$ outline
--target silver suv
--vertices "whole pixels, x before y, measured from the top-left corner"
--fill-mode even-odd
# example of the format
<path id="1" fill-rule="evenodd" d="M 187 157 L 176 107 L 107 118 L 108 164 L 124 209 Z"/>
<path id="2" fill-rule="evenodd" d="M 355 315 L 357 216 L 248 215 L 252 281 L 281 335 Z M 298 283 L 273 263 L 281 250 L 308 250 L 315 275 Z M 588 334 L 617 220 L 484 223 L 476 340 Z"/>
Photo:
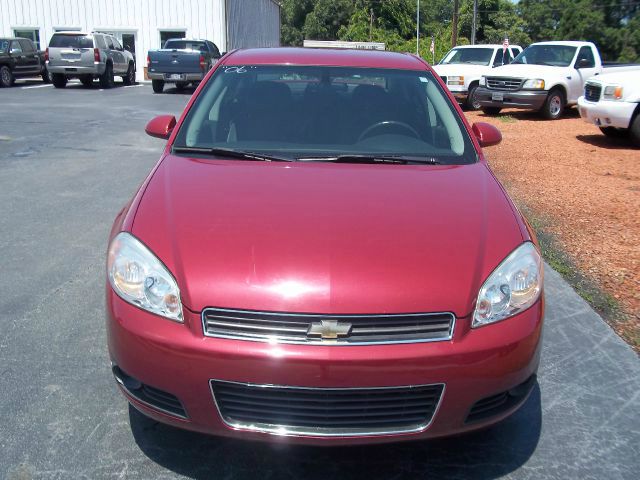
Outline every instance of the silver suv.
<path id="1" fill-rule="evenodd" d="M 56 32 L 51 39 L 45 55 L 47 68 L 55 87 L 64 88 L 69 78 L 79 78 L 85 87 L 90 87 L 94 79 L 98 77 L 101 88 L 111 88 L 114 84 L 114 76 L 121 76 L 125 85 L 135 84 L 136 72 L 135 60 L 132 53 L 124 49 L 117 39 L 111 35 L 98 32 L 84 33 L 74 32 Z"/>

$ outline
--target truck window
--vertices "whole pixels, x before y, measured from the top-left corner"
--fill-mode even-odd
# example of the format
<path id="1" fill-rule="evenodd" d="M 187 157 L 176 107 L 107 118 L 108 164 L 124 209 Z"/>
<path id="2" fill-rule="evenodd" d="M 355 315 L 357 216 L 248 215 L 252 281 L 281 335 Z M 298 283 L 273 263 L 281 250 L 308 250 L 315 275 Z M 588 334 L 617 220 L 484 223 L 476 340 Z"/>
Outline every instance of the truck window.
<path id="1" fill-rule="evenodd" d="M 31 42 L 27 40 L 19 40 L 20 45 L 24 53 L 33 53 L 34 49 Z"/>
<path id="2" fill-rule="evenodd" d="M 14 54 L 20 54 L 22 53 L 22 49 L 18 41 L 12 41 L 11 44 L 10 50 L 13 51 Z"/>
<path id="3" fill-rule="evenodd" d="M 577 57 L 576 62 L 576 67 L 583 60 L 589 63 L 583 66 L 583 68 L 595 68 L 595 59 L 591 47 L 587 46 L 583 46 L 580 50 Z"/>
<path id="4" fill-rule="evenodd" d="M 106 43 L 103 36 L 101 35 L 95 35 L 94 38 L 95 38 L 96 46 L 97 48 L 102 49 L 106 49 Z"/>
<path id="5" fill-rule="evenodd" d="M 506 51 L 502 49 L 497 49 L 495 57 L 493 63 L 493 67 L 496 67 L 504 65 L 509 64 L 513 59 L 510 54 L 510 50 L 508 48 Z"/>
<path id="6" fill-rule="evenodd" d="M 200 41 L 182 40 L 176 39 L 174 40 L 168 40 L 163 48 L 167 49 L 188 50 L 208 50 L 204 42 Z"/>

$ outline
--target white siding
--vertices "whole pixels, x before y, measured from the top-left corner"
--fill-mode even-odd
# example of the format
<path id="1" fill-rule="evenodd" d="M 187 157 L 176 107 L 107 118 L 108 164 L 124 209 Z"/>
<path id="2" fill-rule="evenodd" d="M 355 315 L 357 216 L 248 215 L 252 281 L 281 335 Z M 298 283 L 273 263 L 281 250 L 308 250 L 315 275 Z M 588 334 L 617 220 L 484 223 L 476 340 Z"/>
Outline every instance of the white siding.
<path id="1" fill-rule="evenodd" d="M 45 48 L 55 30 L 62 28 L 79 28 L 84 31 L 100 31 L 136 33 L 136 60 L 138 68 L 138 80 L 142 79 L 148 49 L 160 48 L 160 30 L 185 30 L 187 37 L 213 40 L 222 52 L 231 49 L 227 42 L 227 31 L 237 34 L 233 45 L 242 47 L 257 46 L 271 46 L 279 44 L 279 6 L 272 0 L 0 0 L 0 35 L 12 36 L 15 28 L 39 28 L 41 48 Z M 225 10 L 227 2 L 234 12 L 233 21 L 235 25 L 228 28 L 226 24 L 227 14 Z"/>

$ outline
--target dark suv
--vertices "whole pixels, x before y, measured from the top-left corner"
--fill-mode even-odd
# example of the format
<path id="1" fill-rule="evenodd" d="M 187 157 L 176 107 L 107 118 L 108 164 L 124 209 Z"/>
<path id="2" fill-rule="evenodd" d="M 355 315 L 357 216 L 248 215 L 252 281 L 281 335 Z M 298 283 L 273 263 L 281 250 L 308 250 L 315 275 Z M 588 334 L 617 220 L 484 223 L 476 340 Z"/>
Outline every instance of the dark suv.
<path id="1" fill-rule="evenodd" d="M 132 53 L 124 49 L 117 39 L 111 35 L 97 32 L 88 33 L 72 32 L 57 32 L 52 37 L 46 52 L 47 68 L 51 75 L 54 86 L 58 88 L 64 88 L 69 78 L 79 78 L 85 87 L 91 86 L 95 78 L 99 79 L 101 88 L 111 88 L 114 83 L 114 76 L 121 76 L 126 86 L 135 83 L 136 73 L 135 59 Z"/>

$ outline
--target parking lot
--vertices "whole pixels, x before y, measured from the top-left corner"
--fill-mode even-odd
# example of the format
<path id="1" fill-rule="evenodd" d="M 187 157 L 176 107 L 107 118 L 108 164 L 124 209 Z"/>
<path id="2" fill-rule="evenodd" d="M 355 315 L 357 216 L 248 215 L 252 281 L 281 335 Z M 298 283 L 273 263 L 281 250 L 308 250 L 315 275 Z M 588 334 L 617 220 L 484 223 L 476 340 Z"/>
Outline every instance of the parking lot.
<path id="1" fill-rule="evenodd" d="M 35 82 L 18 82 L 15 88 L 0 89 L 0 230 L 1 273 L 0 278 L 0 369 L 3 374 L 0 395 L 0 477 L 12 480 L 38 478 L 208 478 L 219 479 L 282 478 L 309 479 L 342 478 L 441 478 L 636 479 L 640 440 L 640 364 L 635 354 L 552 269 L 545 270 L 547 309 L 539 384 L 523 408 L 508 420 L 488 430 L 456 438 L 371 447 L 309 448 L 242 443 L 178 430 L 150 421 L 128 406 L 111 376 L 104 327 L 105 250 L 112 220 L 146 176 L 160 155 L 164 142 L 144 135 L 144 126 L 155 114 L 179 114 L 189 99 L 189 91 L 153 95 L 150 85 L 118 86 L 112 90 L 88 89 L 73 81 L 63 91 Z"/>

